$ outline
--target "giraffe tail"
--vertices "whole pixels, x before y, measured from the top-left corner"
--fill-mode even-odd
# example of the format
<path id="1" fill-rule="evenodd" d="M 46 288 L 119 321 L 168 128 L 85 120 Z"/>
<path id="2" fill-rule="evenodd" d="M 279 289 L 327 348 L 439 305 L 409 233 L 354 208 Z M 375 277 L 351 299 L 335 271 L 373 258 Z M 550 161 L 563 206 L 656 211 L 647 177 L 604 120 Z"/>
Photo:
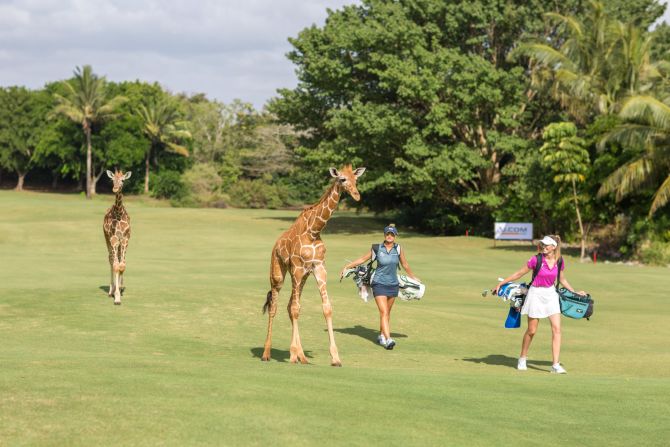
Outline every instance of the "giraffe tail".
<path id="1" fill-rule="evenodd" d="M 267 294 L 266 301 L 263 307 L 263 314 L 267 313 L 266 312 L 270 307 L 272 300 L 272 291 L 269 291 Z"/>

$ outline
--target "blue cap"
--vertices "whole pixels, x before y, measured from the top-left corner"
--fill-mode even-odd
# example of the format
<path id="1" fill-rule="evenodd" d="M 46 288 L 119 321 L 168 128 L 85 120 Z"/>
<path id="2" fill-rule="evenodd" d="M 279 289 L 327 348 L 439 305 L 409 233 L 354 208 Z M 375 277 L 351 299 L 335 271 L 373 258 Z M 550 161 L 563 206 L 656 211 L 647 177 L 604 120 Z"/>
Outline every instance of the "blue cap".
<path id="1" fill-rule="evenodd" d="M 395 235 L 396 237 L 398 234 L 398 233 L 397 229 L 393 226 L 386 226 L 384 229 L 384 234 L 391 233 Z"/>

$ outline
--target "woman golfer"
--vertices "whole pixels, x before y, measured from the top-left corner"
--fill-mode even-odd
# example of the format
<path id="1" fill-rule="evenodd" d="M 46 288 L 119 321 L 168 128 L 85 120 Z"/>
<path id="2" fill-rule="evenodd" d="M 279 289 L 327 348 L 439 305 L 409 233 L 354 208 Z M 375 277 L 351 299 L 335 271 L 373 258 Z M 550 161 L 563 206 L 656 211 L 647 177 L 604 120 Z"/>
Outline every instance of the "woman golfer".
<path id="1" fill-rule="evenodd" d="M 391 338 L 390 327 L 390 313 L 399 291 L 399 284 L 397 274 L 398 264 L 402 265 L 408 276 L 420 282 L 413 274 L 406 259 L 404 251 L 395 241 L 398 234 L 395 225 L 391 224 L 384 228 L 384 243 L 379 245 L 375 258 L 377 262 L 377 266 L 371 281 L 371 285 L 380 316 L 380 333 L 377 339 L 378 343 L 390 351 L 397 343 Z M 362 264 L 372 259 L 373 254 L 371 249 L 366 254 L 352 262 L 345 265 L 342 270 L 340 276 L 342 278 L 346 270 Z"/>
<path id="2" fill-rule="evenodd" d="M 530 286 L 529 290 L 521 310 L 521 315 L 528 315 L 528 327 L 523 337 L 521 351 L 517 366 L 517 370 L 527 370 L 526 360 L 529 348 L 541 318 L 549 318 L 552 330 L 552 373 L 564 374 L 568 372 L 560 365 L 559 360 L 561 341 L 561 313 L 558 295 L 554 286 L 557 276 L 561 284 L 567 289 L 574 292 L 564 275 L 565 264 L 561 263 L 561 272 L 558 271 L 558 262 L 561 258 L 560 251 L 560 236 L 546 236 L 539 242 L 538 250 L 541 255 L 542 262 L 540 270 Z M 502 281 L 495 288 L 496 295 L 502 285 L 516 280 L 535 269 L 537 261 L 536 255 L 528 260 L 525 266 Z M 577 294 L 584 295 L 582 290 Z"/>

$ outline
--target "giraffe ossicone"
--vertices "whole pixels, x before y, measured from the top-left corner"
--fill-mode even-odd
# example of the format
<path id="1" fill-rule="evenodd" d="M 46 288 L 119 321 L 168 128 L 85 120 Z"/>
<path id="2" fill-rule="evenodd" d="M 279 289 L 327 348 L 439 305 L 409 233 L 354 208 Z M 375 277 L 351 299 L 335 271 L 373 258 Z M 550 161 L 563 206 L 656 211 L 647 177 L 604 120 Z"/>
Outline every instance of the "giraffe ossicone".
<path id="1" fill-rule="evenodd" d="M 263 311 L 268 311 L 269 316 L 267 334 L 262 360 L 269 361 L 271 356 L 272 323 L 277 310 L 278 296 L 288 270 L 292 281 L 292 290 L 288 305 L 288 311 L 292 326 L 292 335 L 290 349 L 290 362 L 308 363 L 301 344 L 298 327 L 298 321 L 302 289 L 309 275 L 314 274 L 322 301 L 323 312 L 328 330 L 331 365 L 341 367 L 341 360 L 335 343 L 332 320 L 332 305 L 327 293 L 327 274 L 324 261 L 326 249 L 320 235 L 336 208 L 343 192 L 347 192 L 354 200 L 359 201 L 360 197 L 357 187 L 357 179 L 364 173 L 365 168 L 353 169 L 351 165 L 347 165 L 339 170 L 335 168 L 329 168 L 330 175 L 335 178 L 317 203 L 304 209 L 293 224 L 277 240 L 272 250 L 271 257 L 270 280 L 271 289 L 267 295 Z"/>
<path id="2" fill-rule="evenodd" d="M 113 191 L 115 194 L 115 204 L 106 212 L 103 222 L 103 230 L 108 250 L 108 257 L 110 265 L 111 275 L 110 285 L 108 295 L 114 298 L 114 304 L 121 305 L 121 290 L 123 287 L 123 276 L 126 266 L 125 258 L 131 230 L 130 225 L 130 218 L 123 204 L 122 188 L 124 181 L 131 177 L 131 171 L 124 173 L 117 170 L 114 172 L 107 170 L 106 173 L 113 183 Z"/>

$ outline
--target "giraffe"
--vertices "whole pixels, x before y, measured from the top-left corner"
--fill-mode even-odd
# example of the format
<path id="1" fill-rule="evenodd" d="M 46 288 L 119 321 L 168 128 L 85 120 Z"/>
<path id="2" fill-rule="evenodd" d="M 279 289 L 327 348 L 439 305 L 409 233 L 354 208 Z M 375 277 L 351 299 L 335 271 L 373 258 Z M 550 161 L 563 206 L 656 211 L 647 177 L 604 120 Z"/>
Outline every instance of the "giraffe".
<path id="1" fill-rule="evenodd" d="M 113 191 L 116 196 L 115 204 L 109 209 L 105 215 L 103 223 L 103 230 L 108 250 L 111 273 L 111 279 L 108 295 L 114 298 L 114 305 L 121 305 L 121 289 L 123 286 L 123 275 L 126 266 L 125 261 L 125 257 L 130 235 L 130 218 L 122 202 L 123 197 L 121 192 L 124 181 L 131 177 L 131 171 L 124 173 L 118 170 L 113 173 L 107 169 L 106 173 L 113 182 Z"/>
<path id="2" fill-rule="evenodd" d="M 271 289 L 268 293 L 263 309 L 263 313 L 269 310 L 268 330 L 262 360 L 269 361 L 271 356 L 272 322 L 277 310 L 278 295 L 288 270 L 292 280 L 292 290 L 287 309 L 292 325 L 292 335 L 290 349 L 290 359 L 292 363 L 300 362 L 306 365 L 307 361 L 302 348 L 298 328 L 298 320 L 300 308 L 300 299 L 303 287 L 310 273 L 314 274 L 322 301 L 322 307 L 328 330 L 332 366 L 342 366 L 334 338 L 332 319 L 332 306 L 326 290 L 327 274 L 324 262 L 326 248 L 319 235 L 338 205 L 342 192 L 348 192 L 356 201 L 360 201 L 360 194 L 357 189 L 357 179 L 364 173 L 365 168 L 352 169 L 350 164 L 339 170 L 330 167 L 330 175 L 336 179 L 324 193 L 319 202 L 303 210 L 291 227 L 280 236 L 273 247 L 271 257 L 270 280 Z"/>

